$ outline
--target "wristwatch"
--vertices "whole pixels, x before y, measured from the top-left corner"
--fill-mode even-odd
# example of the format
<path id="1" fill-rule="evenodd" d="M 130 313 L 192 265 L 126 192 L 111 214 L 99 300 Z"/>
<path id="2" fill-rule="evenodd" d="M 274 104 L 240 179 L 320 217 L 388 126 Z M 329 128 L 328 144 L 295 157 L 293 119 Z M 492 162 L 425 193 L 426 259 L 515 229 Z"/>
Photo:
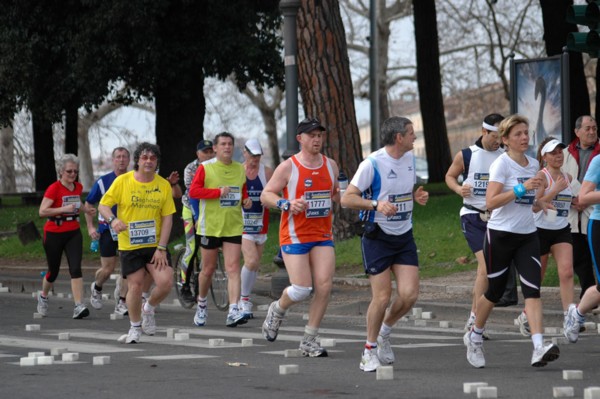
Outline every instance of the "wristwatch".
<path id="1" fill-rule="evenodd" d="M 378 206 L 378 202 L 377 200 L 373 200 L 372 199 L 371 204 L 373 208 L 373 210 L 375 210 L 376 211 Z"/>
<path id="2" fill-rule="evenodd" d="M 117 218 L 114 216 L 112 216 L 108 218 L 107 221 L 106 221 L 109 226 L 111 226 L 112 221 L 113 221 Z"/>
<path id="3" fill-rule="evenodd" d="M 288 211 L 290 207 L 290 201 L 286 199 L 279 199 L 277 202 L 277 207 L 283 211 Z"/>

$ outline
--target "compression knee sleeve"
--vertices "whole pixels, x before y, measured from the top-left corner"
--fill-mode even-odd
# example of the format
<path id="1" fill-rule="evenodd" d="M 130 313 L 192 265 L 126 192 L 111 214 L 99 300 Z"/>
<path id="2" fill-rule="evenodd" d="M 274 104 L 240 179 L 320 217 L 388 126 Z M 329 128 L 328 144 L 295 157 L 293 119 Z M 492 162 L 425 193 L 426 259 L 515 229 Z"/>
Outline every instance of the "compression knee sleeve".
<path id="1" fill-rule="evenodd" d="M 295 302 L 299 302 L 304 300 L 308 298 L 310 296 L 312 289 L 312 287 L 305 287 L 293 284 L 291 286 L 287 288 L 287 294 L 291 300 Z"/>

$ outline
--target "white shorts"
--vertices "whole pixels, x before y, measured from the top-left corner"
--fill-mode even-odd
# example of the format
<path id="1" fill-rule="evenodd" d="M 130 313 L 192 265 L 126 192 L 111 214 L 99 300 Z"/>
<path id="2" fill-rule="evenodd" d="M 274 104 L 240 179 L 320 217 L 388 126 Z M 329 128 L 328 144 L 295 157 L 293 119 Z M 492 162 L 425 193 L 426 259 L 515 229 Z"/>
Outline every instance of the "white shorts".
<path id="1" fill-rule="evenodd" d="M 245 239 L 253 242 L 257 245 L 262 245 L 266 242 L 268 237 L 267 234 L 243 234 L 241 239 Z"/>

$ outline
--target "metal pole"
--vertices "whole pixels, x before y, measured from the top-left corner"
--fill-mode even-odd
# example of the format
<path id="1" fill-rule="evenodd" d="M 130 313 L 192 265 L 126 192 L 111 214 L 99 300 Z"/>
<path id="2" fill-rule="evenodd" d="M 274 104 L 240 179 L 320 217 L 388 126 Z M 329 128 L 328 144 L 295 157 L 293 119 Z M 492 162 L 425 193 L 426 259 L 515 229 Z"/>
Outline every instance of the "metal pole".
<path id="1" fill-rule="evenodd" d="M 379 129 L 380 125 L 379 110 L 380 106 L 379 101 L 378 56 L 378 42 L 379 44 L 377 21 L 378 16 L 377 7 L 377 0 L 370 0 L 370 49 L 369 53 L 370 59 L 369 65 L 370 79 L 369 78 L 371 128 L 371 150 L 375 151 L 380 148 L 379 137 Z"/>
<path id="2" fill-rule="evenodd" d="M 298 144 L 295 133 L 298 123 L 298 69 L 296 60 L 297 54 L 296 17 L 301 4 L 300 0 L 281 0 L 280 5 L 284 18 L 284 29 L 283 33 L 284 43 L 285 86 L 286 98 L 286 149 L 282 156 L 285 159 L 298 152 Z"/>

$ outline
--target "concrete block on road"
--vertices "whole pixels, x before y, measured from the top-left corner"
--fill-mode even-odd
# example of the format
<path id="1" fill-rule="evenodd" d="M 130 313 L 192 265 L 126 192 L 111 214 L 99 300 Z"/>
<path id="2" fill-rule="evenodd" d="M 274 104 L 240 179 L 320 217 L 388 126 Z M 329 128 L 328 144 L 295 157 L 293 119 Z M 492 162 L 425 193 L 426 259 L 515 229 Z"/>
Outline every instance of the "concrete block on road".
<path id="1" fill-rule="evenodd" d="M 68 349 L 66 348 L 52 348 L 51 351 L 51 355 L 56 356 L 60 356 L 64 353 L 66 353 Z"/>
<path id="2" fill-rule="evenodd" d="M 570 387 L 564 386 L 566 387 L 553 387 L 553 398 L 557 398 L 574 397 L 574 388 L 569 386 Z"/>
<path id="3" fill-rule="evenodd" d="M 39 324 L 27 324 L 26 327 L 26 331 L 40 331 L 41 327 Z"/>
<path id="4" fill-rule="evenodd" d="M 279 368 L 279 374 L 282 375 L 298 374 L 299 372 L 299 365 L 291 364 L 287 365 L 280 365 Z"/>
<path id="5" fill-rule="evenodd" d="M 415 318 L 419 318 L 419 320 L 422 316 L 422 312 L 423 312 L 422 308 L 418 308 L 416 307 L 412 309 L 412 314 Z"/>
<path id="6" fill-rule="evenodd" d="M 58 293 L 57 296 L 57 298 L 65 298 L 65 294 L 63 293 Z"/>
<path id="7" fill-rule="evenodd" d="M 63 332 L 58 334 L 58 340 L 70 340 L 70 333 L 66 332 Z"/>
<path id="8" fill-rule="evenodd" d="M 298 349 L 287 349 L 284 351 L 284 355 L 286 358 L 290 357 L 302 357 L 302 352 Z"/>
<path id="9" fill-rule="evenodd" d="M 9 287 L 4 287 L 0 286 L 0 293 L 9 293 Z"/>
<path id="10" fill-rule="evenodd" d="M 44 316 L 42 314 L 35 312 L 33 314 L 33 318 L 36 319 L 42 319 Z"/>
<path id="11" fill-rule="evenodd" d="M 119 276 L 119 274 L 111 274 L 110 276 L 110 280 L 117 280 Z"/>
<path id="12" fill-rule="evenodd" d="M 417 327 L 427 327 L 427 322 L 426 320 L 418 319 L 419 320 L 414 320 L 414 325 Z"/>
<path id="13" fill-rule="evenodd" d="M 54 356 L 41 356 L 37 358 L 37 364 L 40 365 L 53 365 L 54 363 Z"/>
<path id="14" fill-rule="evenodd" d="M 567 338 L 563 336 L 558 336 L 560 337 L 552 337 L 551 342 L 556 345 L 566 345 L 570 344 L 570 343 Z"/>
<path id="15" fill-rule="evenodd" d="M 590 331 L 598 329 L 597 328 L 597 324 L 594 322 L 586 322 L 585 321 L 584 326 L 586 329 L 586 331 Z"/>
<path id="16" fill-rule="evenodd" d="M 241 339 L 241 344 L 244 348 L 245 347 L 253 346 L 253 339 L 251 338 Z"/>
<path id="17" fill-rule="evenodd" d="M 309 314 L 305 313 L 304 315 L 303 313 L 303 320 L 309 320 Z"/>
<path id="18" fill-rule="evenodd" d="M 113 320 L 120 320 L 124 318 L 124 315 L 117 313 L 111 313 L 110 315 L 110 319 Z"/>
<path id="19" fill-rule="evenodd" d="M 224 339 L 220 338 L 216 339 L 209 339 L 209 346 L 213 347 L 222 346 L 224 345 Z"/>
<path id="20" fill-rule="evenodd" d="M 179 332 L 179 329 L 175 328 L 167 328 L 166 334 L 167 338 L 172 339 L 174 339 L 175 334 Z"/>
<path id="21" fill-rule="evenodd" d="M 320 345 L 323 347 L 335 347 L 336 345 L 336 340 L 334 339 L 328 339 L 322 338 L 324 339 L 320 339 Z"/>
<path id="22" fill-rule="evenodd" d="M 392 380 L 394 379 L 393 374 L 393 366 L 379 366 L 376 370 L 376 380 Z"/>
<path id="23" fill-rule="evenodd" d="M 467 382 L 463 383 L 463 392 L 466 393 L 476 393 L 478 388 L 481 387 L 487 387 L 489 383 L 485 382 Z"/>
<path id="24" fill-rule="evenodd" d="M 93 365 L 108 365 L 111 363 L 110 360 L 110 356 L 94 356 L 93 359 Z"/>
<path id="25" fill-rule="evenodd" d="M 102 294 L 102 300 L 104 300 L 105 301 L 110 299 L 110 294 Z"/>
<path id="26" fill-rule="evenodd" d="M 24 357 L 20 358 L 20 366 L 33 366 L 37 365 L 37 357 Z"/>
<path id="27" fill-rule="evenodd" d="M 477 388 L 477 397 L 478 399 L 485 398 L 497 398 L 497 387 L 489 386 L 485 387 L 481 387 Z"/>
<path id="28" fill-rule="evenodd" d="M 190 339 L 190 337 L 189 333 L 174 333 L 174 340 L 177 341 L 186 341 Z"/>
<path id="29" fill-rule="evenodd" d="M 65 362 L 74 362 L 79 360 L 79 353 L 77 352 L 70 352 L 68 353 L 63 353 L 62 356 L 62 361 Z"/>
<path id="30" fill-rule="evenodd" d="M 422 312 L 421 317 L 426 320 L 430 320 L 435 318 L 435 314 L 432 312 Z"/>
<path id="31" fill-rule="evenodd" d="M 566 380 L 582 380 L 583 378 L 583 371 L 581 370 L 563 370 L 563 379 Z"/>
<path id="32" fill-rule="evenodd" d="M 562 333 L 562 329 L 558 327 L 545 327 L 544 332 L 544 334 L 560 334 Z"/>
<path id="33" fill-rule="evenodd" d="M 439 324 L 440 328 L 452 328 L 452 322 L 450 321 L 440 321 Z"/>
<path id="34" fill-rule="evenodd" d="M 28 352 L 28 357 L 39 357 L 47 355 L 44 353 L 46 352 Z"/>
<path id="35" fill-rule="evenodd" d="M 588 387 L 584 389 L 584 399 L 600 399 L 600 387 Z"/>
<path id="36" fill-rule="evenodd" d="M 261 311 L 268 311 L 268 309 L 270 305 L 271 304 L 264 304 L 262 305 L 258 305 L 257 309 Z"/>

